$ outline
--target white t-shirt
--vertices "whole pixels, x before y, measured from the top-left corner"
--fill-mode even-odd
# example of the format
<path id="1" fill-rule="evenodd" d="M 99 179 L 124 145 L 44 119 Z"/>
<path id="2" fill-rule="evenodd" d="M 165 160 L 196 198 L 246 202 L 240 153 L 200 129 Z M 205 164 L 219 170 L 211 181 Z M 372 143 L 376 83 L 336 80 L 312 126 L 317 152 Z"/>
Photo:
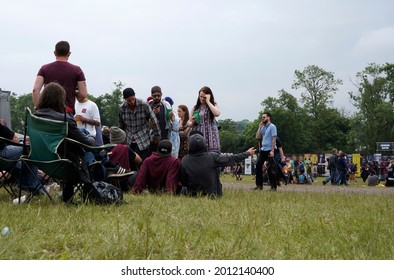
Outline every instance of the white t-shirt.
<path id="1" fill-rule="evenodd" d="M 75 115 L 80 115 L 86 118 L 95 120 L 101 122 L 100 117 L 100 115 L 98 107 L 93 101 L 87 100 L 88 101 L 82 103 L 76 100 L 75 105 Z M 90 134 L 91 135 L 95 137 L 96 135 L 96 129 L 94 125 L 88 124 L 84 122 L 77 122 L 78 128 L 85 128 Z"/>

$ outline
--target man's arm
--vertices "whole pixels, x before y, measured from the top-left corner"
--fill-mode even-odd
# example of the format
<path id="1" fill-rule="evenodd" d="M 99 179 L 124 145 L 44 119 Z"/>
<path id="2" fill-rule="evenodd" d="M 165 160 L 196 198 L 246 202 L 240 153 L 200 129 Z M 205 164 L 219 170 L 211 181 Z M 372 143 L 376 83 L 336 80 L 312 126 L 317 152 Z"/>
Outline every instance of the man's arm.
<path id="1" fill-rule="evenodd" d="M 156 117 L 149 105 L 147 105 L 147 106 L 149 113 L 149 117 L 151 121 L 152 126 L 152 130 L 154 135 L 153 141 L 156 143 L 159 143 L 161 137 L 160 135 L 160 131 L 157 118 Z"/>
<path id="2" fill-rule="evenodd" d="M 258 130 L 257 128 L 256 136 L 255 136 L 257 140 L 260 140 L 261 138 L 261 130 L 263 126 L 263 124 L 261 121 L 259 124 Z"/>
<path id="3" fill-rule="evenodd" d="M 87 96 L 87 88 L 86 81 L 78 81 L 77 84 L 78 88 L 78 92 L 77 97 L 84 98 L 88 97 Z"/>
<path id="4" fill-rule="evenodd" d="M 270 156 L 273 157 L 275 150 L 276 140 L 276 136 L 272 136 L 272 145 L 271 149 Z"/>
<path id="5" fill-rule="evenodd" d="M 253 146 L 246 151 L 241 153 L 231 155 L 225 154 L 210 153 L 214 156 L 214 159 L 216 167 L 221 167 L 226 166 L 233 165 L 255 154 L 256 150 Z"/>
<path id="6" fill-rule="evenodd" d="M 39 98 L 40 92 L 43 86 L 44 82 L 44 77 L 42 76 L 37 76 L 33 87 L 32 97 L 33 101 L 34 107 L 37 107 L 39 100 Z"/>

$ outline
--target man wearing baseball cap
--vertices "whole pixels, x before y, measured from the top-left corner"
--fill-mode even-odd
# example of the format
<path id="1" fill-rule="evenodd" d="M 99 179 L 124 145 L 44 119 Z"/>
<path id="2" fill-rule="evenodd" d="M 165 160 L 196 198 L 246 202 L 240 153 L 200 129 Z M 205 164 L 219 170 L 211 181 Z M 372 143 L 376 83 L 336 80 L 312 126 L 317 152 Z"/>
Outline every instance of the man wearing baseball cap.
<path id="1" fill-rule="evenodd" d="M 172 156 L 172 145 L 170 140 L 161 140 L 158 146 L 157 151 L 152 153 L 152 155 L 145 159 L 142 164 L 135 184 L 133 188 L 134 193 L 141 193 L 147 186 L 149 192 L 156 193 L 167 192 L 165 193 L 176 194 L 179 189 L 180 167 L 180 162 L 178 158 Z"/>

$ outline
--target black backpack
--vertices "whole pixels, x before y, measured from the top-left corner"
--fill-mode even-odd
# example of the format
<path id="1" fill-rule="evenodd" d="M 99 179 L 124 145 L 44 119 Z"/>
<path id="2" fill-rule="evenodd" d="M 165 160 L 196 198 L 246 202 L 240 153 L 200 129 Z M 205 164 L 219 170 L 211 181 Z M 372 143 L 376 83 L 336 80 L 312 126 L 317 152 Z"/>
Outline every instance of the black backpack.
<path id="1" fill-rule="evenodd" d="M 114 204 L 123 204 L 124 202 L 123 197 L 123 193 L 120 189 L 113 185 L 109 183 L 102 181 L 97 181 L 95 182 L 89 185 L 89 186 L 87 190 L 85 190 L 85 194 L 87 198 L 93 201 L 97 204 L 103 205 Z"/>

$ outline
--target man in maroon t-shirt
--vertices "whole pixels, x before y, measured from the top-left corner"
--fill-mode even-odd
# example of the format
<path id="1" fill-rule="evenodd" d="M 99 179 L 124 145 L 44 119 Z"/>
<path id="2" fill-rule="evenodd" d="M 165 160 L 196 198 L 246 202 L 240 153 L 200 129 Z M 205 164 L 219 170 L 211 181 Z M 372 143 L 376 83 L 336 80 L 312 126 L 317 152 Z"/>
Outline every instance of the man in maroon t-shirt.
<path id="1" fill-rule="evenodd" d="M 87 89 L 85 76 L 81 68 L 68 62 L 68 59 L 71 54 L 69 42 L 61 41 L 56 44 L 54 53 L 56 58 L 56 61 L 42 66 L 37 75 L 32 94 L 34 106 L 36 107 L 38 103 L 40 93 L 43 86 L 52 82 L 57 82 L 66 90 L 66 104 L 67 112 L 74 114 L 75 112 L 74 106 L 75 102 L 76 92 L 80 98 L 87 98 Z"/>

